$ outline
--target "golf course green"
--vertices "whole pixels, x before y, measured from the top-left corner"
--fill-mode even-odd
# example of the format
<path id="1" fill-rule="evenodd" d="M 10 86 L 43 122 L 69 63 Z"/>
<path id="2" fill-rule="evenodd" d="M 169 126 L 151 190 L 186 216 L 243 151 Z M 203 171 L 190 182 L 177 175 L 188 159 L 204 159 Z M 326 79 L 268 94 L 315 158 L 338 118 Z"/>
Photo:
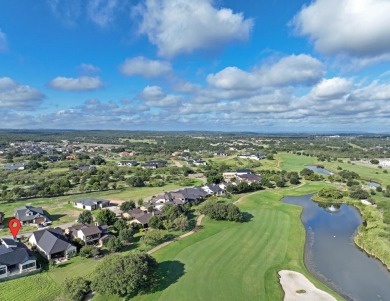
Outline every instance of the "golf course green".
<path id="1" fill-rule="evenodd" d="M 189 300 L 194 301 L 199 300 L 271 300 L 283 300 L 283 292 L 279 284 L 277 272 L 283 269 L 288 269 L 300 272 L 307 276 L 317 287 L 330 293 L 339 300 L 343 299 L 309 274 L 304 265 L 303 259 L 304 253 L 305 231 L 300 219 L 301 207 L 285 204 L 280 202 L 281 197 L 288 195 L 301 195 L 315 192 L 322 188 L 325 184 L 317 183 L 307 183 L 295 189 L 282 189 L 270 191 L 262 191 L 248 196 L 238 205 L 242 211 L 251 214 L 250 220 L 244 223 L 216 221 L 205 218 L 202 229 L 193 235 L 164 247 L 153 254 L 160 264 L 160 272 L 164 279 L 154 292 L 136 297 L 132 300 L 142 301 L 151 300 Z M 109 296 L 96 296 L 94 300 L 109 300 Z"/>

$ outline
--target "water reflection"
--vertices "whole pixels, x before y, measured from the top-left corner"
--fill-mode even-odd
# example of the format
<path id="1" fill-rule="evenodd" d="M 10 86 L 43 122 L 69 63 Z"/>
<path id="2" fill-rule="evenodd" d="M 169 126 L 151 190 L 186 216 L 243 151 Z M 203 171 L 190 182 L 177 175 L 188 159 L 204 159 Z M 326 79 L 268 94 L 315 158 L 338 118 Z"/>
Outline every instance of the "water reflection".
<path id="1" fill-rule="evenodd" d="M 346 205 L 323 204 L 319 205 L 311 200 L 311 195 L 296 197 L 286 197 L 282 199 L 283 202 L 302 206 L 304 209 L 301 217 L 306 230 L 307 239 L 306 243 L 305 262 L 310 272 L 320 279 L 326 282 L 336 290 L 350 300 L 369 301 L 379 301 L 390 300 L 390 273 L 378 260 L 369 257 L 363 252 L 357 248 L 353 242 L 353 237 L 357 228 L 362 222 L 360 215 L 356 208 Z"/>

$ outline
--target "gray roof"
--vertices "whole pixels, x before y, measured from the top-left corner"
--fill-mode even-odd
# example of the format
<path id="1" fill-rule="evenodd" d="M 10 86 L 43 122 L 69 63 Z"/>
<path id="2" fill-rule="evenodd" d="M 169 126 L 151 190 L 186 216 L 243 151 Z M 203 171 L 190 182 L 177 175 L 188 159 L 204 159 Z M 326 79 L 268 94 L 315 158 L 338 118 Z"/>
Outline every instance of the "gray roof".
<path id="1" fill-rule="evenodd" d="M 75 236 L 77 231 L 81 230 L 85 236 L 89 236 L 97 234 L 104 232 L 108 229 L 108 226 L 106 225 L 99 226 L 88 224 L 79 224 L 81 225 L 76 225 L 67 229 Z"/>
<path id="2" fill-rule="evenodd" d="M 135 209 L 130 210 L 129 209 L 128 214 L 134 218 L 137 218 L 145 214 L 146 213 L 142 210 L 137 208 Z"/>
<path id="3" fill-rule="evenodd" d="M 86 206 L 90 206 L 94 205 L 101 204 L 109 203 L 111 201 L 102 199 L 87 198 L 83 198 L 85 199 L 80 199 L 75 201 L 75 203 L 79 203 L 84 205 Z"/>
<path id="4" fill-rule="evenodd" d="M 217 193 L 223 191 L 223 189 L 221 189 L 219 185 L 211 184 L 213 185 L 209 185 L 208 188 L 215 193 Z"/>
<path id="5" fill-rule="evenodd" d="M 15 217 L 21 221 L 27 221 L 32 220 L 39 217 L 45 217 L 42 207 L 22 206 L 24 207 L 21 207 L 14 209 Z M 32 215 L 27 215 L 28 213 L 32 213 Z"/>
<path id="6" fill-rule="evenodd" d="M 29 260 L 35 260 L 35 257 L 33 257 L 31 251 L 27 249 L 25 245 L 21 243 L 13 241 L 14 240 L 8 239 L 2 239 L 2 243 L 0 245 L 0 264 L 9 266 L 18 264 L 23 263 Z"/>
<path id="7" fill-rule="evenodd" d="M 142 224 L 145 225 L 143 224 L 147 224 L 153 215 L 152 213 L 147 213 L 135 219 L 138 221 Z"/>
<path id="8" fill-rule="evenodd" d="M 27 166 L 23 163 L 19 163 L 21 164 L 4 164 L 4 169 L 11 171 L 17 170 L 22 167 L 23 167 L 23 168 Z"/>
<path id="9" fill-rule="evenodd" d="M 46 229 L 33 232 L 38 246 L 47 254 L 55 254 L 67 250 L 71 245 L 65 236 L 63 230 L 59 228 L 53 229 Z"/>

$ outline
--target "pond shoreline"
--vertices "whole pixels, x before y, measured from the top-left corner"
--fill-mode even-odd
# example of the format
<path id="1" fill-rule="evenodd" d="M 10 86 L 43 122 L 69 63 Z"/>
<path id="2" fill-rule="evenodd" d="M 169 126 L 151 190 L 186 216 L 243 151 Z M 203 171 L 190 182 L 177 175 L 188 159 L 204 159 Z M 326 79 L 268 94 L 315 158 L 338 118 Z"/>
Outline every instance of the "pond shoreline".
<path id="1" fill-rule="evenodd" d="M 316 201 L 313 193 L 308 195 L 285 197 L 280 200 L 285 203 L 302 207 L 300 217 L 306 231 L 306 241 L 304 251 L 304 263 L 307 269 L 312 275 L 342 296 L 346 300 L 382 301 L 388 299 L 390 295 L 390 275 L 386 265 L 376 257 L 360 247 L 356 242 L 364 217 L 359 207 L 345 202 Z M 330 211 L 317 204 L 317 203 L 336 204 L 342 204 L 338 211 Z"/>
<path id="2" fill-rule="evenodd" d="M 341 205 L 343 204 L 352 206 L 357 209 L 361 218 L 363 222 L 362 226 L 365 227 L 364 224 L 366 221 L 364 214 L 361 209 L 362 205 L 359 205 L 354 202 L 348 202 L 348 200 L 340 201 L 329 200 L 318 197 L 315 193 L 311 198 L 314 202 L 324 204 L 324 203 L 328 204 Z M 361 236 L 362 238 L 362 233 L 360 230 L 361 226 L 359 226 L 356 230 L 353 237 L 353 241 L 356 247 L 360 250 L 367 254 L 368 256 L 376 259 L 380 261 L 385 268 L 390 272 L 390 263 L 388 264 L 380 257 L 376 254 L 366 248 L 361 244 L 357 241 Z"/>

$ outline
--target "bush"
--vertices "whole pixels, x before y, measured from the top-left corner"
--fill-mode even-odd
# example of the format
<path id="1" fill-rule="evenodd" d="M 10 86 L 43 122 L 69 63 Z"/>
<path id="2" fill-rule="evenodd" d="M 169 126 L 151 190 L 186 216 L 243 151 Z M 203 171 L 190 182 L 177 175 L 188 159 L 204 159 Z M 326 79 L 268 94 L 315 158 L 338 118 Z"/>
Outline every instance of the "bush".
<path id="1" fill-rule="evenodd" d="M 343 196 L 342 192 L 335 188 L 331 187 L 327 187 L 322 189 L 318 192 L 318 196 L 323 198 L 332 199 L 339 199 L 343 198 Z"/>
<path id="2" fill-rule="evenodd" d="M 374 164 L 379 164 L 379 160 L 375 159 L 373 159 L 369 161 L 371 162 L 369 163 Z"/>
<path id="3" fill-rule="evenodd" d="M 93 246 L 91 245 L 87 245 L 83 247 L 80 250 L 80 256 L 83 257 L 89 258 L 93 256 L 94 256 L 93 253 L 94 249 L 97 249 Z"/>
<path id="4" fill-rule="evenodd" d="M 64 293 L 65 296 L 69 299 L 73 301 L 82 301 L 87 293 L 90 291 L 90 282 L 87 280 L 81 277 L 77 277 L 75 278 L 66 278 L 63 285 Z"/>
<path id="5" fill-rule="evenodd" d="M 354 199 L 365 199 L 369 198 L 370 194 L 366 191 L 362 189 L 359 188 L 350 192 L 350 197 Z"/>
<path id="6" fill-rule="evenodd" d="M 204 214 L 213 219 L 218 220 L 227 220 L 231 221 L 242 222 L 243 220 L 243 216 L 239 209 L 236 205 L 232 204 L 212 203 L 208 203 L 201 207 L 200 212 L 200 213 Z"/>

